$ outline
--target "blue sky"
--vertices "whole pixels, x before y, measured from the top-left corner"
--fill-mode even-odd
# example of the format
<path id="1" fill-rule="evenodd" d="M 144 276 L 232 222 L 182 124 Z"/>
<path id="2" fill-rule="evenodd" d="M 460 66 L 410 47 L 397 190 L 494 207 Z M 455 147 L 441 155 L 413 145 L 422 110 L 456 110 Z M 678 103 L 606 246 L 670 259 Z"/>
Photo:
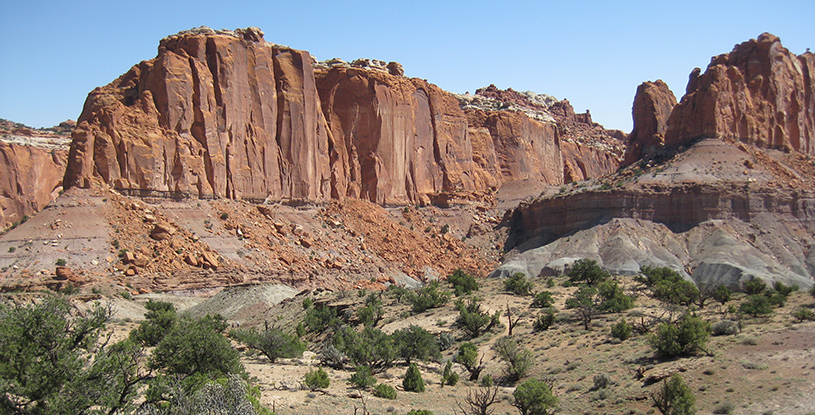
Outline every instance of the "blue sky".
<path id="1" fill-rule="evenodd" d="M 590 109 L 594 119 L 609 128 L 631 130 L 631 106 L 636 88 L 642 81 L 663 79 L 680 99 L 692 68 L 706 66 L 712 56 L 730 51 L 734 45 L 767 31 L 780 37 L 785 47 L 798 54 L 815 47 L 815 2 L 809 1 L 567 1 L 310 1 L 262 2 L 236 1 L 76 1 L 0 0 L 0 117 L 38 127 L 47 127 L 79 116 L 87 93 L 114 80 L 138 61 L 154 58 L 160 38 L 201 24 L 218 29 L 257 26 L 264 30 L 267 41 L 307 50 L 320 60 L 337 57 L 347 60 L 363 57 L 403 63 L 407 76 L 423 78 L 453 92 L 471 91 L 487 85 L 546 93 L 570 101 L 578 112 Z"/>

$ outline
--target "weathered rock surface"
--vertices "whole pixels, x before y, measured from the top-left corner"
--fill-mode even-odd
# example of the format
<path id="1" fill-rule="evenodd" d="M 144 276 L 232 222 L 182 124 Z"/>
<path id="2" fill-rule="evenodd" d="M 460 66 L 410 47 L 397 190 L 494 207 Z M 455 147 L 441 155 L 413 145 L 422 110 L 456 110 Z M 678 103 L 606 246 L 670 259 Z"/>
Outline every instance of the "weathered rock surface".
<path id="1" fill-rule="evenodd" d="M 673 109 L 677 103 L 675 96 L 664 81 L 658 80 L 654 82 L 644 82 L 637 89 L 632 109 L 633 129 L 628 139 L 623 165 L 630 165 L 642 158 L 651 156 L 664 146 L 667 123 Z"/>
<path id="2" fill-rule="evenodd" d="M 68 186 L 88 187 L 98 179 L 123 192 L 144 196 L 186 197 L 313 202 L 342 197 L 360 198 L 381 204 L 427 203 L 441 193 L 483 191 L 513 180 L 533 178 L 549 184 L 562 184 L 566 170 L 570 180 L 615 170 L 621 155 L 618 144 L 603 147 L 609 133 L 590 120 L 590 114 L 575 114 L 568 102 L 537 94 L 487 89 L 484 94 L 511 99 L 514 107 L 466 115 L 458 98 L 423 80 L 406 78 L 400 63 L 360 59 L 349 64 L 337 59 L 314 64 L 308 53 L 266 43 L 259 28 L 228 31 L 199 28 L 162 39 L 157 58 L 140 63 L 111 84 L 91 92 L 75 130 L 65 179 Z M 569 142 L 569 164 L 587 167 L 564 167 L 561 141 Z"/>
<path id="3" fill-rule="evenodd" d="M 238 198 L 254 200 L 275 199 L 318 201 L 329 197 L 328 130 L 320 110 L 309 53 L 265 43 L 261 30 L 253 28 L 231 32 L 203 28 L 162 39 L 157 58 L 140 63 L 114 82 L 90 93 L 75 130 L 65 178 L 68 186 L 88 187 L 96 177 L 120 190 L 183 196 Z"/>
<path id="4" fill-rule="evenodd" d="M 62 188 L 62 180 L 66 163 L 67 153 L 66 149 L 44 148 L 32 145 L 11 144 L 0 140 L 0 229 L 14 222 L 20 222 L 24 216 L 31 215 L 42 209 L 57 196 Z"/>
<path id="5" fill-rule="evenodd" d="M 809 52 L 797 56 L 782 46 L 779 38 L 765 32 L 757 38 L 737 45 L 730 53 L 714 57 L 702 75 L 698 67 L 691 73 L 686 94 L 671 114 L 665 134 L 665 144 L 669 146 L 684 144 L 701 137 L 729 138 L 747 141 L 766 148 L 789 149 L 809 154 L 815 154 L 815 68 L 815 55 Z"/>

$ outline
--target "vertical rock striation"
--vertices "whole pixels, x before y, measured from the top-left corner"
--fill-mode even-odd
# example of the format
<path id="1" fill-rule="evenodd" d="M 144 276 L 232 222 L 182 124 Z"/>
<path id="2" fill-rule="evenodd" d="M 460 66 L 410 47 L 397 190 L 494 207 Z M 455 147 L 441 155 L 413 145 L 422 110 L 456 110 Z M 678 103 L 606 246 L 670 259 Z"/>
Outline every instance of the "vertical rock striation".
<path id="1" fill-rule="evenodd" d="M 629 135 L 623 165 L 630 165 L 642 158 L 651 156 L 664 145 L 668 120 L 677 102 L 675 97 L 664 81 L 658 80 L 654 82 L 643 82 L 637 89 L 632 109 L 633 129 Z"/>

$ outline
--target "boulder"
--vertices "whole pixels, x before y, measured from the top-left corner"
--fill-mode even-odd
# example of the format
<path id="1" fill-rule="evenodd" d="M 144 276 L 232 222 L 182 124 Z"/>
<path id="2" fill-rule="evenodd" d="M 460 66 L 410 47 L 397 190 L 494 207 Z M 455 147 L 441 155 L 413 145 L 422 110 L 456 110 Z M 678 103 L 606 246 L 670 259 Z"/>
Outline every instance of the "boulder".
<path id="1" fill-rule="evenodd" d="M 202 254 L 201 258 L 201 262 L 204 268 L 217 269 L 220 265 L 216 255 L 212 253 L 207 251 Z"/>
<path id="2" fill-rule="evenodd" d="M 176 232 L 176 228 L 164 222 L 160 222 L 155 225 L 150 234 L 152 238 L 159 241 L 167 239 L 171 236 Z"/>

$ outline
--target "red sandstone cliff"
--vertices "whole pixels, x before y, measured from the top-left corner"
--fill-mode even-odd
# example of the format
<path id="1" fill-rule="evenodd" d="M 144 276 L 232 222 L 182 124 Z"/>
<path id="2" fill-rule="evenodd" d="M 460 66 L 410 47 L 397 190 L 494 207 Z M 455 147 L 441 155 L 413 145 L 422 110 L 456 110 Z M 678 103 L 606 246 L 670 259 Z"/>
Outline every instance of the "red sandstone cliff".
<path id="1" fill-rule="evenodd" d="M 30 145 L 12 144 L 0 141 L 0 228 L 22 220 L 24 216 L 34 214 L 43 208 L 54 199 L 62 188 L 62 180 L 65 168 L 67 152 L 63 149 L 42 148 Z"/>
<path id="2" fill-rule="evenodd" d="M 479 192 L 512 180 L 536 179 L 553 185 L 616 171 L 621 154 L 618 137 L 590 120 L 590 114 L 575 114 L 568 101 L 544 100 L 538 102 L 514 91 L 486 90 L 486 94 L 514 96 L 515 107 L 485 111 L 477 108 L 464 110 L 458 97 L 423 80 L 405 78 L 400 64 L 361 60 L 349 65 L 336 59 L 315 67 L 308 53 L 266 43 L 259 28 L 223 32 L 201 27 L 162 39 L 157 57 L 139 64 L 115 81 L 90 93 L 75 130 L 65 180 L 67 186 L 89 187 L 97 179 L 130 194 L 316 202 L 343 197 L 361 198 L 380 204 L 428 203 L 435 194 L 450 192 Z"/>
<path id="3" fill-rule="evenodd" d="M 633 130 L 629 136 L 623 164 L 627 166 L 632 164 L 641 158 L 651 156 L 664 145 L 668 119 L 677 103 L 675 96 L 670 90 L 665 82 L 660 79 L 655 82 L 644 82 L 637 89 L 632 109 L 633 123 Z"/>
<path id="4" fill-rule="evenodd" d="M 778 37 L 765 33 L 755 39 L 739 44 L 729 53 L 714 57 L 702 75 L 697 67 L 691 74 L 686 94 L 672 112 L 665 135 L 665 144 L 669 146 L 683 144 L 700 137 L 732 138 L 751 142 L 763 147 L 790 149 L 815 155 L 815 83 L 812 78 L 815 73 L 815 55 L 809 52 L 797 56 L 782 46 Z"/>

